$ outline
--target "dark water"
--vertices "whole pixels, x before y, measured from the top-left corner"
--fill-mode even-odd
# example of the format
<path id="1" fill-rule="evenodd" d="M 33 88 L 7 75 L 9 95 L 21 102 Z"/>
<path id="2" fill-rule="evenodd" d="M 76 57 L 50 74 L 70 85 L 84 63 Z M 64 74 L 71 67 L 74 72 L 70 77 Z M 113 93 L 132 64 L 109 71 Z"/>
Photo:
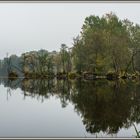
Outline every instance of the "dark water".
<path id="1" fill-rule="evenodd" d="M 83 81 L 51 80 L 28 80 L 18 79 L 14 81 L 10 81 L 6 78 L 0 80 L 0 137 L 102 137 L 136 137 L 136 132 L 133 125 L 134 124 L 139 132 L 140 128 L 140 81 L 108 81 L 104 80 L 90 81 Z"/>

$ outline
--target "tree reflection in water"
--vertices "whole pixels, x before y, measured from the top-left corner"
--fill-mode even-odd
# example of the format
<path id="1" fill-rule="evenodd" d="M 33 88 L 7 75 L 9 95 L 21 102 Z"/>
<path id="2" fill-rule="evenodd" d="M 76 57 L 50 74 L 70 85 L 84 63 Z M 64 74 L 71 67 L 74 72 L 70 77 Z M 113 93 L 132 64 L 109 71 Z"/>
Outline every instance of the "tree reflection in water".
<path id="1" fill-rule="evenodd" d="M 14 89 L 20 88 L 23 92 L 25 97 L 30 96 L 34 98 L 41 99 L 42 102 L 51 96 L 54 96 L 60 99 L 62 107 L 66 107 L 70 101 L 73 105 L 75 110 L 81 117 L 84 125 L 87 132 L 92 133 L 98 133 L 102 131 L 111 134 L 117 133 L 121 128 L 128 128 L 133 125 L 134 122 L 139 124 L 140 120 L 140 82 L 134 81 L 109 81 L 105 80 L 89 81 L 76 80 L 72 81 L 64 80 L 58 80 L 54 79 L 46 80 L 22 79 L 18 79 L 14 81 L 10 81 L 7 79 L 0 79 L 0 83 L 9 88 Z"/>

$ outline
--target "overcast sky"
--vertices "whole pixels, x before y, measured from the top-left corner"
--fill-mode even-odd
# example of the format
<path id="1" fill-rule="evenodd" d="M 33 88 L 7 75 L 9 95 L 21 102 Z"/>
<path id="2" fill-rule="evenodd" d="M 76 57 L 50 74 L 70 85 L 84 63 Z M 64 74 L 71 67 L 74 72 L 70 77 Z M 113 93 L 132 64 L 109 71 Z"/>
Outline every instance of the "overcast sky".
<path id="1" fill-rule="evenodd" d="M 115 13 L 122 19 L 127 18 L 136 23 L 140 23 L 140 3 L 0 3 L 0 59 L 6 56 L 6 53 L 19 55 L 24 52 L 33 50 L 46 49 L 50 51 L 55 50 L 59 50 L 61 43 L 65 43 L 69 46 L 72 46 L 72 39 L 78 35 L 80 31 L 85 18 L 90 15 L 97 15 L 101 16 L 106 13 L 111 12 L 111 11 Z"/>

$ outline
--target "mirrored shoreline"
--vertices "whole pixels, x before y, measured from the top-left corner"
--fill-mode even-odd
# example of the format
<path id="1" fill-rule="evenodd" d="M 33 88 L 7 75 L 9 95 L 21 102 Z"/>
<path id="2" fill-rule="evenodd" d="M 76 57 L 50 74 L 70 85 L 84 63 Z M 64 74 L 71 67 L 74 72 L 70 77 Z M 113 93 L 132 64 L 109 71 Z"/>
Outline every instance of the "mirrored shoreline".
<path id="1" fill-rule="evenodd" d="M 34 79 L 22 79 L 22 78 L 12 81 L 5 78 L 0 80 L 1 96 L 6 97 L 1 99 L 2 102 L 0 103 L 6 105 L 3 109 L 3 113 L 6 107 L 7 108 L 6 102 L 8 102 L 15 111 L 9 110 L 8 114 L 3 114 L 3 116 L 8 117 L 2 119 L 12 121 L 12 119 L 10 120 L 12 112 L 18 115 L 17 111 L 20 109 L 20 105 L 18 107 L 18 102 L 22 107 L 27 109 L 22 111 L 26 114 L 26 112 L 30 107 L 34 110 L 33 112 L 37 114 L 42 113 L 38 115 L 41 116 L 50 112 L 50 116 L 57 116 L 57 114 L 53 114 L 52 112 L 57 112 L 61 116 L 59 119 L 64 117 L 64 120 L 60 120 L 62 124 L 67 120 L 67 125 L 62 125 L 64 133 L 58 133 L 52 129 L 51 130 L 51 125 L 57 128 L 62 126 L 55 126 L 56 121 L 52 121 L 51 118 L 40 121 L 45 123 L 51 120 L 52 122 L 49 128 L 47 125 L 43 127 L 45 131 L 51 131 L 48 134 L 44 132 L 41 136 L 50 137 L 56 136 L 57 137 L 120 137 L 136 137 L 137 135 L 135 128 L 140 129 L 140 93 L 139 95 L 140 87 L 140 81 L 120 80 L 115 81 L 101 80 L 95 80 L 91 81 L 87 80 L 59 80 L 53 79 L 49 80 L 41 79 L 36 80 Z M 51 108 L 47 110 L 41 110 L 37 107 L 39 107 L 41 103 L 44 108 L 47 102 L 52 102 L 51 104 L 54 108 L 51 113 Z M 35 130 L 31 129 L 29 135 L 26 131 L 23 136 L 31 136 L 31 134 L 36 135 L 37 134 Z M 68 132 L 77 127 L 79 127 L 75 131 L 82 129 L 83 132 L 72 133 Z M 30 115 L 28 119 L 33 118 L 31 109 Z M 23 100 L 19 103 L 20 99 L 16 96 L 21 96 Z M 71 125 L 71 129 L 67 130 L 67 126 Z M 21 120 L 19 124 L 24 124 L 24 121 Z M 5 132 L 5 136 L 10 134 L 9 132 Z M 26 100 L 29 104 L 29 106 L 25 105 Z M 30 123 L 35 123 L 34 120 L 30 120 Z M 75 118 L 73 119 L 75 115 L 79 122 L 77 122 Z M 11 102 L 11 98 L 13 99 L 15 98 L 14 102 Z M 11 124 L 2 124 L 7 125 L 12 126 L 12 122 Z M 59 113 L 59 109 L 64 111 Z M 1 131 L 0 136 L 4 136 Z M 37 105 L 34 108 L 34 102 Z M 26 125 L 22 128 L 26 129 Z M 14 133 L 9 136 L 16 135 Z M 14 92 L 18 93 L 15 96 Z M 27 127 L 32 128 L 32 125 Z M 70 105 L 72 109 L 69 110 Z M 69 112 L 65 112 L 66 109 Z M 25 118 L 22 115 L 21 118 Z M 2 130 L 1 126 L 0 130 Z M 72 114 L 69 116 L 67 115 Z"/>

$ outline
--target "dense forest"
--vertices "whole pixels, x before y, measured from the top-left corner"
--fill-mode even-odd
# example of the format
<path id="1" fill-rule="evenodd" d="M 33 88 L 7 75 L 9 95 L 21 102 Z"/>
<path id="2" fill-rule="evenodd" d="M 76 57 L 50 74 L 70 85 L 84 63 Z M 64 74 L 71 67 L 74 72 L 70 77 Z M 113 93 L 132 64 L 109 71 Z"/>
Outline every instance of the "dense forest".
<path id="1" fill-rule="evenodd" d="M 27 78 L 48 77 L 53 77 L 55 76 L 59 78 L 75 78 L 84 77 L 88 79 L 101 78 L 106 77 L 110 79 L 117 78 L 135 78 L 139 77 L 140 73 L 140 25 L 136 24 L 132 22 L 127 19 L 121 20 L 116 14 L 112 13 L 106 14 L 101 17 L 93 15 L 86 17 L 84 23 L 78 36 L 73 39 L 73 43 L 72 47 L 67 46 L 66 44 L 62 44 L 59 52 L 54 51 L 50 52 L 46 50 L 33 51 L 24 53 L 20 56 L 13 55 L 9 56 L 7 55 L 4 59 L 0 61 L 0 71 L 1 75 L 12 77 L 17 77 L 22 76 Z"/>

